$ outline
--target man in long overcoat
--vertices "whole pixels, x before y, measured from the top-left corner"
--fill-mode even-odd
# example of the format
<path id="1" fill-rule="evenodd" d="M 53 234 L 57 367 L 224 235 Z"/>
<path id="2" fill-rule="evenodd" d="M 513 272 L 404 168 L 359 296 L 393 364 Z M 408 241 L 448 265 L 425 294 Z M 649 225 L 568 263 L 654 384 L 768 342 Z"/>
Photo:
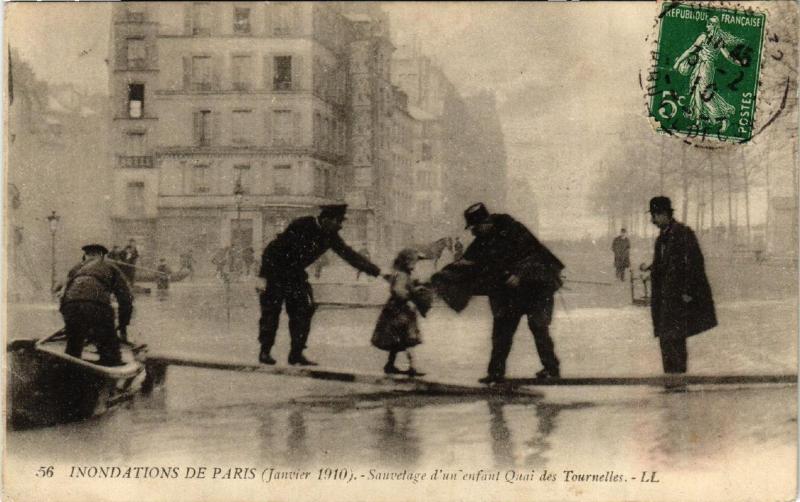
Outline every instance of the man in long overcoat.
<path id="1" fill-rule="evenodd" d="M 289 317 L 289 330 L 291 338 L 291 346 L 288 362 L 293 365 L 317 365 L 303 355 L 310 329 L 314 309 L 313 294 L 305 269 L 322 256 L 330 248 L 352 266 L 372 276 L 380 276 L 380 268 L 345 244 L 339 234 L 344 222 L 347 205 L 323 205 L 319 217 L 309 216 L 296 219 L 264 249 L 259 276 L 265 279 L 266 287 L 260 295 L 261 316 L 259 324 L 260 362 L 266 364 L 276 364 L 270 353 L 274 343 L 281 310 L 284 303 Z"/>
<path id="2" fill-rule="evenodd" d="M 653 263 L 650 268 L 652 284 L 651 310 L 655 336 L 659 338 L 664 373 L 686 373 L 688 359 L 686 339 L 715 327 L 717 323 L 712 293 L 705 271 L 703 255 L 696 237 L 692 229 L 674 219 L 670 198 L 661 196 L 650 199 L 651 220 L 660 230 L 655 246 Z"/>
<path id="3" fill-rule="evenodd" d="M 619 235 L 612 241 L 612 251 L 614 255 L 614 264 L 616 276 L 620 281 L 624 281 L 625 277 L 625 270 L 630 268 L 630 242 L 627 236 L 626 228 L 622 228 Z"/>
<path id="4" fill-rule="evenodd" d="M 493 317 L 492 340 L 492 351 L 487 374 L 480 382 L 489 384 L 503 381 L 506 369 L 506 360 L 510 352 L 513 338 L 522 316 L 526 316 L 543 368 L 536 376 L 540 378 L 555 378 L 560 376 L 559 364 L 549 332 L 554 303 L 554 294 L 561 284 L 560 274 L 564 266 L 525 226 L 507 214 L 490 214 L 484 204 L 478 203 L 469 207 L 464 213 L 467 225 L 476 238 L 466 250 L 461 261 L 448 265 L 440 277 L 465 265 L 473 270 L 473 284 L 480 284 L 484 294 L 488 294 Z"/>

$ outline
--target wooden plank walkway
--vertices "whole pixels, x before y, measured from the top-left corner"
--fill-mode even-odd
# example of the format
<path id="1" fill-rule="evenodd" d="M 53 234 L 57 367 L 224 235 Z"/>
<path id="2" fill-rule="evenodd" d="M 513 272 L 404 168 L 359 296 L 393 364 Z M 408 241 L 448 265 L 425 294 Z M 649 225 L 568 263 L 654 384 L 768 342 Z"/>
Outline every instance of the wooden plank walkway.
<path id="1" fill-rule="evenodd" d="M 413 378 L 326 368 L 314 366 L 275 366 L 194 356 L 162 354 L 152 354 L 147 356 L 147 365 L 158 373 L 169 366 L 179 366 L 307 378 L 354 383 L 389 386 L 401 390 L 410 390 L 423 393 L 466 395 L 508 393 L 540 397 L 541 393 L 531 387 L 552 386 L 649 386 L 716 385 L 797 384 L 797 374 L 785 374 L 697 375 L 672 375 L 617 377 L 568 377 L 556 379 L 510 378 L 502 385 L 489 386 L 485 385 L 435 381 L 422 377 Z"/>
<path id="2" fill-rule="evenodd" d="M 323 368 L 315 366 L 273 366 L 180 355 L 158 354 L 148 355 L 147 360 L 148 372 L 153 368 L 155 374 L 162 374 L 167 366 L 179 366 L 296 377 L 393 387 L 397 390 L 412 391 L 418 393 L 459 395 L 481 395 L 512 394 L 516 396 L 543 397 L 541 392 L 518 385 L 488 386 L 477 383 L 473 385 L 462 383 L 435 381 L 422 377 L 388 376 L 384 374 L 363 373 L 346 370 Z"/>
<path id="3" fill-rule="evenodd" d="M 586 386 L 590 385 L 599 386 L 654 386 L 677 385 L 738 385 L 761 384 L 796 384 L 798 379 L 797 374 L 784 374 L 762 375 L 753 374 L 731 375 L 696 375 L 684 374 L 678 375 L 642 376 L 632 377 L 569 377 L 545 380 L 533 378 L 509 378 L 510 382 L 516 385 L 531 386 Z"/>

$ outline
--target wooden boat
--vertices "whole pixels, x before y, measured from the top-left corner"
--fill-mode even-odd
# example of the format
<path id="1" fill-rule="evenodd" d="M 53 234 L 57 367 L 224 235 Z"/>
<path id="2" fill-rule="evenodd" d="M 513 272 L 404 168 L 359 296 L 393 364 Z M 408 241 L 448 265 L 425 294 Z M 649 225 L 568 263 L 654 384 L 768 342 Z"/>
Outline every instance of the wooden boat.
<path id="1" fill-rule="evenodd" d="M 136 347 L 125 343 L 120 346 L 124 365 L 111 367 L 98 364 L 99 357 L 92 345 L 85 346 L 82 359 L 65 354 L 66 338 L 62 331 L 40 340 L 31 339 L 15 340 L 7 344 L 8 360 L 8 400 L 10 411 L 8 418 L 13 428 L 26 428 L 51 425 L 90 418 L 101 415 L 121 403 L 133 397 L 142 387 L 146 374 L 144 361 L 146 350 L 144 345 Z"/>

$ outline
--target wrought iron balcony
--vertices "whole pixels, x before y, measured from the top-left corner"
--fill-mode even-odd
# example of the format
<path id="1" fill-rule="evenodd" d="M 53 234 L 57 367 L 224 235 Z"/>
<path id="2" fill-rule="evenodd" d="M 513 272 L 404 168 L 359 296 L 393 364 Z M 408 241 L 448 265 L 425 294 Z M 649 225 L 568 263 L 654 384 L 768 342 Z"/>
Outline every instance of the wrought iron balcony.
<path id="1" fill-rule="evenodd" d="M 118 167 L 123 168 L 153 168 L 153 157 L 150 155 L 142 155 L 136 156 L 122 155 L 118 155 Z"/>

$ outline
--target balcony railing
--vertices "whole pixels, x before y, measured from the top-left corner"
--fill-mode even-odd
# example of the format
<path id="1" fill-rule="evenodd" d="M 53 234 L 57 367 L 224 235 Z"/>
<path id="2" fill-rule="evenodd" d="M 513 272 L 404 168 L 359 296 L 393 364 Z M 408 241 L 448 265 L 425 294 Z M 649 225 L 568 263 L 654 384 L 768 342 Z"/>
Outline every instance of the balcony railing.
<path id="1" fill-rule="evenodd" d="M 153 157 L 149 155 L 130 156 L 122 155 L 118 155 L 118 167 L 125 168 L 153 168 Z"/>

